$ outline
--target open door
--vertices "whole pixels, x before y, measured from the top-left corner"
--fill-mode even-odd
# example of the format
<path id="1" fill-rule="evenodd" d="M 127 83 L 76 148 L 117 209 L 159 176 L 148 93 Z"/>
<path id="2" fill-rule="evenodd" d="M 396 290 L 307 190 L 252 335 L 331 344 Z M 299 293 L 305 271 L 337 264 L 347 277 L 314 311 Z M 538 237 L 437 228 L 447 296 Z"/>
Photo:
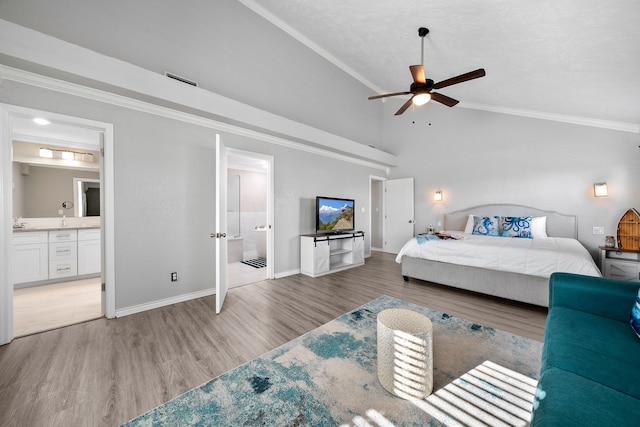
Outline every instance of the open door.
<path id="1" fill-rule="evenodd" d="M 215 259 L 216 269 L 215 277 L 216 285 L 216 314 L 220 313 L 228 289 L 227 276 L 227 241 L 226 237 L 227 227 L 227 155 L 224 144 L 220 140 L 220 135 L 216 134 L 216 208 L 215 233 L 211 234 L 211 237 L 215 238 L 216 260 Z"/>
<path id="2" fill-rule="evenodd" d="M 386 252 L 397 254 L 405 243 L 409 240 L 414 237 L 414 178 L 404 178 L 406 179 L 385 180 L 384 203 L 384 235 L 383 250 Z"/>

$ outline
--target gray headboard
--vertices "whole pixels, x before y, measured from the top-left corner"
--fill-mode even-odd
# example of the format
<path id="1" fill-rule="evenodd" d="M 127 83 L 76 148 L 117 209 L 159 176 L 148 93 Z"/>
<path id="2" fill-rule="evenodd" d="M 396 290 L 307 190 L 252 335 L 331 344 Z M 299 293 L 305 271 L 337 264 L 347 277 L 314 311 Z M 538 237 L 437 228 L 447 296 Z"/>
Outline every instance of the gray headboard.
<path id="1" fill-rule="evenodd" d="M 520 205 L 508 204 L 487 204 L 467 208 L 444 214 L 444 230 L 464 230 L 469 215 L 482 216 L 531 216 L 533 217 L 546 216 L 547 220 L 547 234 L 551 237 L 564 237 L 577 239 L 578 234 L 577 221 L 577 216 L 561 214 L 557 212 L 544 210 Z"/>

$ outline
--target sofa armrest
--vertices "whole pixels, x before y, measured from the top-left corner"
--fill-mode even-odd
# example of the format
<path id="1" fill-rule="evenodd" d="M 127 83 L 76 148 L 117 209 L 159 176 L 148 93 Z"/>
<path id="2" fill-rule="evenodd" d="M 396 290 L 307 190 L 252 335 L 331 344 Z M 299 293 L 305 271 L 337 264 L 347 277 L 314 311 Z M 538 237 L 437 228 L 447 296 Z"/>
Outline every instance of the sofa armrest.
<path id="1" fill-rule="evenodd" d="M 624 322 L 628 322 L 632 307 L 640 287 L 640 283 L 566 273 L 553 273 L 550 278 L 549 285 L 549 310 L 556 306 L 560 306 L 597 315 Z"/>

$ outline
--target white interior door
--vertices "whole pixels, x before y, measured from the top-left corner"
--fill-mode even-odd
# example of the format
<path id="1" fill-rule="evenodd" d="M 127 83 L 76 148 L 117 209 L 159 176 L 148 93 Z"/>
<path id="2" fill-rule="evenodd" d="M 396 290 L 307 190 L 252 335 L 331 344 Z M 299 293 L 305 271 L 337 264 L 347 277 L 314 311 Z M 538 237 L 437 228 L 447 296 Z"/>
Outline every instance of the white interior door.
<path id="1" fill-rule="evenodd" d="M 228 289 L 227 276 L 227 241 L 226 237 L 227 229 L 227 155 L 224 144 L 220 140 L 220 136 L 216 134 L 216 209 L 215 232 L 210 236 L 215 238 L 216 260 L 216 271 L 215 275 L 216 285 L 216 314 L 220 313 Z"/>
<path id="2" fill-rule="evenodd" d="M 384 201 L 384 226 L 383 251 L 397 254 L 405 243 L 414 236 L 414 178 L 405 178 L 385 181 Z"/>

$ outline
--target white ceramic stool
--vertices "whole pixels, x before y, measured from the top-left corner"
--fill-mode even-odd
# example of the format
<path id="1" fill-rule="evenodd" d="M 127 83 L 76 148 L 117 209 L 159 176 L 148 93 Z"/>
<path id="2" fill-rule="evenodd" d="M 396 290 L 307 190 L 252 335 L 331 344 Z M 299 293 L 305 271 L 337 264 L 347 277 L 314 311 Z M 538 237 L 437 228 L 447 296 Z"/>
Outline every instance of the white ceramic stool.
<path id="1" fill-rule="evenodd" d="M 422 399 L 431 394 L 433 387 L 432 327 L 432 323 L 426 316 L 410 310 L 394 308 L 381 311 L 377 317 L 377 367 L 378 379 L 385 389 L 396 396 L 406 399 Z"/>

